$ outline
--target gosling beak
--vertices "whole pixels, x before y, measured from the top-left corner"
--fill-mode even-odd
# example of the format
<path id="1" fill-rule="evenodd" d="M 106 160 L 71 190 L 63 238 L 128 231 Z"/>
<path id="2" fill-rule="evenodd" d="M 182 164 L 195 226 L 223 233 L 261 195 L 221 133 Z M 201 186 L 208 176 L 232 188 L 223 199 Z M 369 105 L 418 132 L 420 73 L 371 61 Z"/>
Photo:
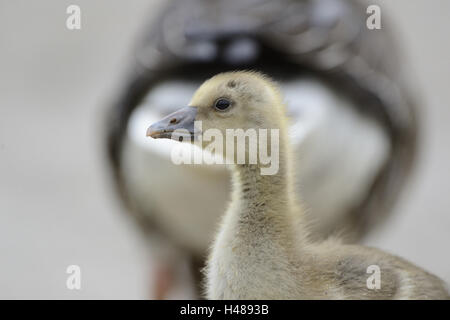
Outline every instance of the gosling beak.
<path id="1" fill-rule="evenodd" d="M 181 109 L 167 116 L 161 120 L 151 125 L 147 130 L 146 135 L 151 137 L 155 139 L 162 138 L 176 139 L 181 141 L 186 138 L 193 140 L 195 136 L 195 132 L 194 123 L 197 112 L 197 108 L 189 106 Z"/>

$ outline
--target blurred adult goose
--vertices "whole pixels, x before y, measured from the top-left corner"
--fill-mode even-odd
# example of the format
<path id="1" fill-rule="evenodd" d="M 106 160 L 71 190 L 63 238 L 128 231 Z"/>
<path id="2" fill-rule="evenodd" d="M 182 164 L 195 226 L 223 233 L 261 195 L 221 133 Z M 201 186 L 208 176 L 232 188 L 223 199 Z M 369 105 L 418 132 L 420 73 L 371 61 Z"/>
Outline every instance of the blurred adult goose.
<path id="1" fill-rule="evenodd" d="M 409 173 L 415 155 L 416 127 L 414 113 L 401 80 L 393 43 L 383 30 L 366 29 L 366 8 L 353 1 L 330 0 L 235 0 L 225 1 L 177 0 L 170 3 L 139 43 L 129 78 L 116 102 L 107 114 L 108 147 L 114 180 L 124 204 L 148 239 L 156 266 L 154 297 L 162 298 L 170 296 L 169 289 L 179 282 L 188 264 L 193 272 L 195 284 L 199 282 L 205 254 L 213 236 L 213 227 L 225 210 L 230 196 L 230 175 L 224 166 L 175 165 L 168 160 L 175 141 L 165 140 L 151 143 L 142 135 L 149 123 L 173 111 L 190 97 L 203 80 L 217 73 L 238 68 L 260 70 L 276 78 L 284 93 L 291 122 L 288 131 L 295 158 L 301 158 L 301 168 L 293 168 L 303 185 L 302 194 L 314 236 L 320 238 L 344 230 L 349 241 L 355 241 L 379 224 L 390 213 Z M 385 47 L 390 49 L 389 56 L 384 53 Z"/>
<path id="2" fill-rule="evenodd" d="M 324 241 L 314 242 L 309 239 L 309 230 L 305 223 L 304 210 L 297 202 L 298 195 L 293 186 L 293 158 L 301 165 L 302 159 L 292 155 L 283 99 L 276 85 L 265 76 L 252 72 L 230 72 L 217 75 L 203 83 L 195 93 L 188 107 L 168 116 L 148 129 L 147 134 L 154 138 L 169 138 L 184 129 L 183 138 L 197 137 L 213 129 L 218 130 L 220 134 L 199 145 L 207 150 L 209 142 L 216 144 L 212 150 L 218 150 L 217 146 L 228 146 L 220 151 L 220 155 L 232 162 L 234 189 L 231 204 L 226 213 L 214 244 L 207 268 L 207 297 L 213 299 L 445 299 L 450 298 L 441 280 L 404 260 L 375 249 L 361 246 L 340 244 L 336 241 Z M 264 173 L 267 166 L 259 153 L 264 144 L 271 154 L 276 153 L 278 164 L 275 171 Z M 378 288 L 370 288 L 367 284 L 369 266 L 378 266 L 382 280 Z M 238 147 L 229 148 L 229 142 L 235 143 L 235 134 L 229 135 L 229 130 L 243 130 L 248 133 L 249 142 L 244 137 L 236 143 L 244 145 L 242 156 Z M 258 143 L 252 148 L 251 129 L 258 137 L 253 140 Z M 201 133 L 194 125 L 195 121 L 201 122 Z M 261 129 L 270 131 L 269 136 L 260 134 Z"/>

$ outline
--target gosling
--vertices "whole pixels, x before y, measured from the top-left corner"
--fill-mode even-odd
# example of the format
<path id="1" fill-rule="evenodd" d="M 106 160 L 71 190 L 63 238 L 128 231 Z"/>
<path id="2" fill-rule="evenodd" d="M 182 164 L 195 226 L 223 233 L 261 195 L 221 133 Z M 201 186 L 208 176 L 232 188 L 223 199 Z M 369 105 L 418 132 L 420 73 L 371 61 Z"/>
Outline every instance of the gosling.
<path id="1" fill-rule="evenodd" d="M 305 210 L 299 203 L 293 187 L 293 173 L 284 102 L 276 84 L 266 76 L 256 72 L 240 71 L 219 74 L 204 82 L 195 93 L 189 105 L 150 126 L 146 135 L 156 138 L 173 138 L 174 132 L 185 132 L 180 136 L 186 140 L 195 140 L 208 129 L 218 129 L 225 138 L 227 129 L 269 129 L 277 129 L 278 139 L 269 139 L 268 152 L 277 150 L 279 159 L 278 171 L 272 174 L 260 173 L 268 166 L 258 158 L 256 162 L 249 162 L 251 150 L 245 145 L 246 161 L 240 163 L 234 153 L 231 157 L 224 147 L 221 155 L 230 162 L 233 173 L 233 191 L 231 203 L 224 217 L 214 243 L 205 269 L 206 277 L 206 296 L 210 299 L 450 299 L 449 293 L 440 279 L 399 257 L 394 256 L 373 248 L 355 245 L 345 245 L 333 238 L 319 243 L 311 240 L 305 217 Z M 194 125 L 194 121 L 201 121 L 202 132 Z M 202 142 L 201 147 L 206 148 L 207 144 Z"/>

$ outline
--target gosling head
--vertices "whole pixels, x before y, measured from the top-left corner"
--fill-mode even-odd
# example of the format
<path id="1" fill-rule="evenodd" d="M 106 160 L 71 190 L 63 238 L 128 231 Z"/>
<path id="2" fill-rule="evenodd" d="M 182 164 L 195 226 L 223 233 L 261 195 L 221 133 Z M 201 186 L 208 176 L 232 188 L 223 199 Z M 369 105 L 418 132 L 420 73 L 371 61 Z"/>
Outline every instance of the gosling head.
<path id="1" fill-rule="evenodd" d="M 267 77 L 259 73 L 246 71 L 222 73 L 210 78 L 201 85 L 194 94 L 188 106 L 176 111 L 148 128 L 147 135 L 156 138 L 169 138 L 186 141 L 193 141 L 203 133 L 211 129 L 219 130 L 225 139 L 228 129 L 234 130 L 241 129 L 245 131 L 254 128 L 256 132 L 260 129 L 280 129 L 285 127 L 284 106 L 281 96 L 275 84 Z M 203 148 L 207 145 L 203 143 Z"/>

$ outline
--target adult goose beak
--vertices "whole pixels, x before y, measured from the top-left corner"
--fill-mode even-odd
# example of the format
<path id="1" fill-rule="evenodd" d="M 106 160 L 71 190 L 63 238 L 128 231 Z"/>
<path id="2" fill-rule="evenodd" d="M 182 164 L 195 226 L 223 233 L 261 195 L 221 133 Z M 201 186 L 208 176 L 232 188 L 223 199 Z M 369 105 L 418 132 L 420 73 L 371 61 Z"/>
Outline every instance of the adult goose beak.
<path id="1" fill-rule="evenodd" d="M 186 138 L 193 140 L 195 136 L 196 132 L 194 126 L 195 119 L 197 112 L 197 108 L 189 106 L 181 109 L 165 117 L 161 120 L 151 125 L 147 130 L 146 135 L 155 139 L 164 138 L 173 139 L 182 141 Z"/>

